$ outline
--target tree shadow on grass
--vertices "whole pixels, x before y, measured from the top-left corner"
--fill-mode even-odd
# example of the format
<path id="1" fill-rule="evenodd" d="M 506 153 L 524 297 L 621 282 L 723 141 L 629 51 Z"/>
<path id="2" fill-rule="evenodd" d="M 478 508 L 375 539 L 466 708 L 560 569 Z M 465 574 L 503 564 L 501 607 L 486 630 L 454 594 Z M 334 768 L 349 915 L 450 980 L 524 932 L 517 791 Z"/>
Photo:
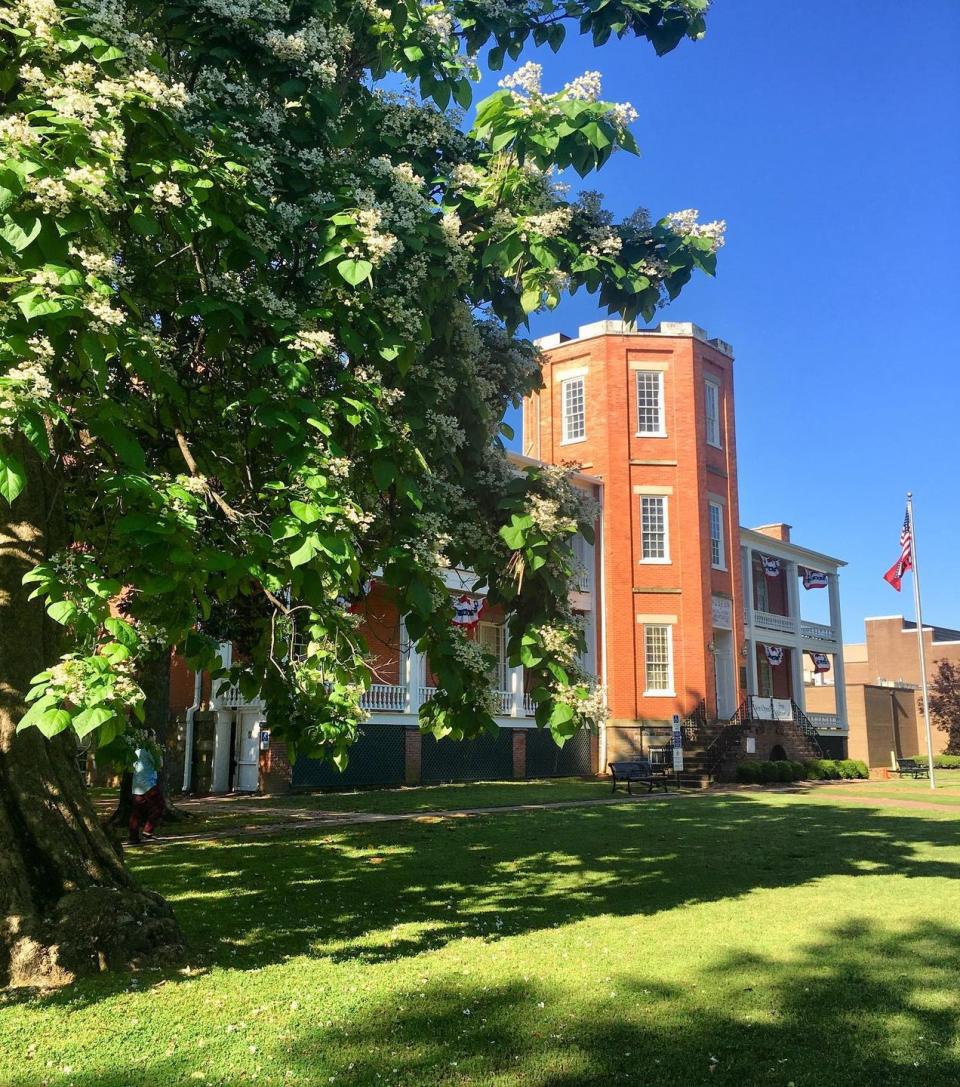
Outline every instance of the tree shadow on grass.
<path id="1" fill-rule="evenodd" d="M 955 821 L 798 801 L 767 802 L 730 794 L 650 803 L 349 827 L 308 836 L 176 844 L 139 855 L 133 865 L 139 878 L 171 900 L 188 939 L 194 968 L 257 969 L 301 954 L 372 963 L 416 955 L 462 937 L 496 938 L 553 927 L 597 915 L 654 915 L 680 906 L 738 897 L 756 889 L 799 886 L 827 876 L 895 874 L 908 877 L 960 876 L 960 827 Z M 129 985 L 121 976 L 89 981 L 48 1001 L 92 1002 Z M 938 847 L 954 849 L 937 858 Z"/>
<path id="2" fill-rule="evenodd" d="M 710 958 L 682 979 L 667 983 L 641 952 L 610 965 L 609 989 L 577 990 L 546 961 L 538 976 L 485 985 L 449 968 L 436 979 L 403 984 L 351 1015 L 279 1032 L 252 1060 L 239 1047 L 232 1059 L 236 1080 L 211 1067 L 199 1079 L 219 1085 L 266 1072 L 272 1082 L 311 1087 L 332 1083 L 361 1087 L 420 1087 L 477 1084 L 505 1087 L 576 1087 L 628 1083 L 673 1087 L 768 1084 L 780 1087 L 954 1087 L 960 1080 L 956 980 L 960 973 L 960 929 L 941 922 L 897 932 L 867 919 L 823 928 L 816 939 L 777 958 L 739 951 Z M 189 1082 L 190 1057 L 163 1057 L 158 1054 L 131 1068 L 106 1068 L 95 1076 L 70 1078 L 74 1087 L 124 1087 L 143 1084 L 171 1085 Z M 9 1087 L 34 1087 L 37 1081 L 25 1075 Z"/>

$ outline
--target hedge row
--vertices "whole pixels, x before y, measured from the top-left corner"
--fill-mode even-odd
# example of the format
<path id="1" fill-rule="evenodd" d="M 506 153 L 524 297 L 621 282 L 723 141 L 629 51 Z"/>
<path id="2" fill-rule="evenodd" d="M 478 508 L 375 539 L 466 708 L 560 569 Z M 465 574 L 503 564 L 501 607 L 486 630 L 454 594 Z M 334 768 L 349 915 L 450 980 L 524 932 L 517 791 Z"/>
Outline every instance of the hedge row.
<path id="1" fill-rule="evenodd" d="M 960 755 L 938 755 L 934 757 L 934 764 L 935 768 L 944 769 L 960 769 Z"/>
<path id="2" fill-rule="evenodd" d="M 800 780 L 815 780 L 869 778 L 869 771 L 866 764 L 859 760 L 850 760 L 813 759 L 802 762 L 788 760 L 743 762 L 736 766 L 737 780 L 742 783 L 763 784 L 780 782 L 785 783 Z"/>

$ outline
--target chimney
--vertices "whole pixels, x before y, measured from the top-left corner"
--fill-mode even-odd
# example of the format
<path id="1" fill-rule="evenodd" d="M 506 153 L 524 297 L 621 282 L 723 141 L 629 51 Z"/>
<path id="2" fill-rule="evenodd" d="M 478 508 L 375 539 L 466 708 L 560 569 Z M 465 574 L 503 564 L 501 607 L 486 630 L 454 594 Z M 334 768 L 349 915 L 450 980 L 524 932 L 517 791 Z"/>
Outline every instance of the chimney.
<path id="1" fill-rule="evenodd" d="M 790 542 L 791 525 L 781 522 L 758 526 L 754 531 L 782 542 Z"/>

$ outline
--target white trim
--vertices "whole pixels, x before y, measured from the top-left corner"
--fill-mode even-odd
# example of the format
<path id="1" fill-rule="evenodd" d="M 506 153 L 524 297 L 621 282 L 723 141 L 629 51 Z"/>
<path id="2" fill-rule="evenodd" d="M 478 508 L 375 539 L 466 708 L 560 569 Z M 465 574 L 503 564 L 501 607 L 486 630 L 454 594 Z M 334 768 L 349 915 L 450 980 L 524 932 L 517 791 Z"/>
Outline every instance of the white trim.
<path id="1" fill-rule="evenodd" d="M 719 379 L 704 375 L 704 393 L 706 436 L 707 444 L 714 448 L 723 449 L 723 439 L 721 413 L 721 385 Z M 713 440 L 710 424 L 711 420 L 708 410 L 709 400 L 708 388 L 715 390 L 716 398 L 716 414 L 714 420 L 716 427 L 716 440 Z"/>
<path id="2" fill-rule="evenodd" d="M 587 433 L 586 422 L 586 387 L 585 374 L 566 376 L 560 382 L 561 445 L 578 443 L 586 440 Z M 570 413 L 568 413 L 567 392 L 569 386 L 574 382 L 579 383 L 580 389 L 579 397 L 580 401 L 580 410 L 575 414 L 582 417 L 582 431 L 570 435 Z"/>
<path id="3" fill-rule="evenodd" d="M 666 425 L 664 370 L 636 369 L 635 373 L 634 388 L 634 408 L 636 424 L 636 438 L 667 438 Z M 640 429 L 640 374 L 645 376 L 651 373 L 658 377 L 656 397 L 657 401 L 657 411 L 660 425 L 657 430 L 644 431 Z"/>
<path id="4" fill-rule="evenodd" d="M 643 697 L 675 697 L 674 653 L 673 648 L 673 623 L 650 623 L 643 626 L 643 652 L 644 680 L 645 688 L 643 692 Z M 667 679 L 669 686 L 663 689 L 647 687 L 647 632 L 650 627 L 656 627 L 664 629 L 666 633 L 666 644 L 667 666 L 668 675 Z"/>
<path id="5" fill-rule="evenodd" d="M 649 494 L 641 493 L 639 497 L 638 508 L 640 535 L 639 539 L 641 556 L 639 562 L 643 564 L 663 565 L 671 563 L 670 538 L 670 519 L 669 512 L 670 496 L 664 492 Z M 663 556 L 653 557 L 643 557 L 644 543 L 643 510 L 643 501 L 648 498 L 658 498 L 662 500 L 663 538 Z"/>
<path id="6" fill-rule="evenodd" d="M 711 499 L 708 503 L 708 514 L 711 561 L 712 570 L 727 571 L 724 523 L 724 505 Z M 717 523 L 719 531 L 719 562 L 713 562 L 713 545 L 714 541 L 713 532 L 712 513 L 714 509 L 718 512 Z"/>

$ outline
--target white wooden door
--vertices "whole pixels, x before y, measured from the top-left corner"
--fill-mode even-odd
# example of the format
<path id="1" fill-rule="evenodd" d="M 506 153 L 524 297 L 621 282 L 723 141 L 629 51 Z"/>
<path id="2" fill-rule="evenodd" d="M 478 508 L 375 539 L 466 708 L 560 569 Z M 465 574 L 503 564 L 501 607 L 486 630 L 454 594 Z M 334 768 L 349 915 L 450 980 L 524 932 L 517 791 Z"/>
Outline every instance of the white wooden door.
<path id="1" fill-rule="evenodd" d="M 237 731 L 237 762 L 235 784 L 236 792 L 256 792 L 259 787 L 259 737 L 262 715 L 258 710 L 239 710 L 238 714 Z"/>

